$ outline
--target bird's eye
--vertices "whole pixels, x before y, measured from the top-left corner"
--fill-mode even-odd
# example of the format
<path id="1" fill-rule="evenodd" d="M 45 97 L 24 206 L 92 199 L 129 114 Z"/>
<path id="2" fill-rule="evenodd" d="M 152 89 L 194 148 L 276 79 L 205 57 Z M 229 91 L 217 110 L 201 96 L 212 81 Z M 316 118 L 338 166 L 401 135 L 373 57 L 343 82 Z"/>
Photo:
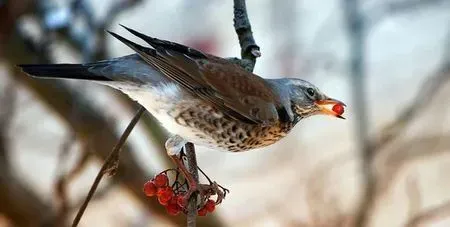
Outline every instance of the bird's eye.
<path id="1" fill-rule="evenodd" d="M 311 97 L 314 97 L 315 95 L 315 90 L 313 88 L 309 88 L 306 90 L 307 94 Z"/>

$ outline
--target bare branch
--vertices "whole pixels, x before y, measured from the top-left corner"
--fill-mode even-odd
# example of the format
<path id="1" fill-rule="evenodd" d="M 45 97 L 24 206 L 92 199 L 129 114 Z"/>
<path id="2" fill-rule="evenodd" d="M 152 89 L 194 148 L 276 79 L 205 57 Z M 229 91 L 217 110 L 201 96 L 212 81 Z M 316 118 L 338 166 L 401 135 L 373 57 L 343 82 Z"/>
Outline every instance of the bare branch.
<path id="1" fill-rule="evenodd" d="M 380 149 L 403 133 L 405 129 L 409 124 L 423 109 L 427 107 L 436 96 L 446 82 L 450 80 L 450 67 L 444 66 L 435 73 L 435 74 L 428 78 L 418 90 L 415 98 L 392 122 L 383 128 L 379 134 L 378 138 L 373 141 L 371 145 L 374 149 L 379 151 Z"/>
<path id="2" fill-rule="evenodd" d="M 386 3 L 384 2 L 370 9 L 366 14 L 365 21 L 366 19 L 367 29 L 373 28 L 373 26 L 389 16 L 402 13 L 409 12 L 416 10 L 422 9 L 426 7 L 435 6 L 446 4 L 450 7 L 449 1 L 445 0 L 403 0 L 399 1 L 394 1 Z"/>
<path id="3" fill-rule="evenodd" d="M 440 155 L 445 155 L 447 150 L 450 149 L 450 135 L 433 135 L 420 138 L 415 138 L 407 141 L 398 148 L 393 151 L 391 155 L 389 155 L 384 164 L 385 168 L 381 172 L 379 177 L 380 181 L 378 186 L 379 194 L 383 194 L 394 181 L 398 174 L 409 164 L 413 162 L 418 160 L 422 160 L 426 158 L 434 158 Z M 432 149 L 428 149 L 434 146 L 439 143 L 439 147 Z"/>
<path id="4" fill-rule="evenodd" d="M 67 155 L 68 155 L 72 146 L 75 142 L 75 135 L 71 132 L 64 141 L 63 141 L 58 159 L 56 170 L 57 175 L 59 175 L 54 185 L 54 192 L 55 198 L 57 205 L 56 217 L 55 218 L 58 226 L 66 226 L 67 219 L 69 206 L 69 199 L 67 195 L 67 190 L 68 183 L 66 180 L 66 176 L 65 172 L 62 167 L 67 159 Z"/>
<path id="5" fill-rule="evenodd" d="M 142 106 L 135 115 L 132 120 L 129 124 L 120 138 L 118 142 L 111 152 L 105 160 L 93 183 L 85 201 L 80 208 L 73 222 L 72 226 L 74 227 L 78 226 L 78 224 L 88 204 L 95 192 L 100 182 L 104 175 L 104 174 L 113 175 L 116 173 L 118 166 L 120 152 L 126 141 L 126 140 L 137 123 L 142 114 L 143 114 L 145 110 Z"/>
<path id="6" fill-rule="evenodd" d="M 450 217 L 450 201 L 448 201 L 440 205 L 436 206 L 421 213 L 409 220 L 409 222 L 404 226 L 409 227 L 423 226 L 423 224 L 441 220 L 442 219 Z"/>

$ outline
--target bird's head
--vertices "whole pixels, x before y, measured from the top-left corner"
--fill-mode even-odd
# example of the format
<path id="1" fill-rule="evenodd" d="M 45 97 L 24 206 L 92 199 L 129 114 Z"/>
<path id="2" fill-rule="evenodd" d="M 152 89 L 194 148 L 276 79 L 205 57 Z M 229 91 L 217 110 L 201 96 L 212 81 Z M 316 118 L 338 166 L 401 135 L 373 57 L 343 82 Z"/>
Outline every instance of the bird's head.
<path id="1" fill-rule="evenodd" d="M 310 83 L 306 81 L 299 79 L 288 79 L 288 84 L 290 87 L 290 98 L 293 112 L 298 115 L 302 118 L 305 118 L 314 115 L 322 114 L 323 115 L 329 115 L 340 118 L 345 119 L 342 115 L 344 111 L 345 104 L 338 100 L 330 98 L 320 91 L 317 87 Z"/>

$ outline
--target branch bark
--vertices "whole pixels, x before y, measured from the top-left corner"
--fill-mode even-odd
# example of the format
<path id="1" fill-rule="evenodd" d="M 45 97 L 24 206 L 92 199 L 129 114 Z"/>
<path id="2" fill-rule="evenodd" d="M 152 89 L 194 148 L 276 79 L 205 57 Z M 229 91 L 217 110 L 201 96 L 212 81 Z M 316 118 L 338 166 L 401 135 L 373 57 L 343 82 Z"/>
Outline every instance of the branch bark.
<path id="1" fill-rule="evenodd" d="M 198 167 L 196 157 L 195 148 L 193 143 L 187 143 L 185 146 L 186 153 L 187 157 L 188 167 L 189 172 L 192 174 L 193 179 L 197 182 L 199 182 Z M 188 207 L 187 222 L 187 226 L 190 227 L 194 227 L 196 226 L 197 210 L 197 193 L 194 193 L 191 197 L 189 201 Z"/>
<path id="2" fill-rule="evenodd" d="M 250 22 L 248 16 L 245 0 L 234 0 L 234 27 L 238 37 L 241 50 L 241 65 L 248 71 L 252 72 L 256 63 L 256 58 L 261 57 L 260 49 L 254 40 Z"/>

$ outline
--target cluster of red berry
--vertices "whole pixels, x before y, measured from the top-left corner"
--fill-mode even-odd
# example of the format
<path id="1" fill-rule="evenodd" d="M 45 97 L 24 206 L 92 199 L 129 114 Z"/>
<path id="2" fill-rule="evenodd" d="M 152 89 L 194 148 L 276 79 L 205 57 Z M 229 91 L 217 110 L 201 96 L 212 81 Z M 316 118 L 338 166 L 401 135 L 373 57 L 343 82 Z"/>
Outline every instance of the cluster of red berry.
<path id="1" fill-rule="evenodd" d="M 176 179 L 171 186 L 166 171 L 165 171 L 155 176 L 152 180 L 145 183 L 143 190 L 146 196 L 151 197 L 156 196 L 159 203 L 165 207 L 167 212 L 171 215 L 178 215 L 180 212 L 187 213 L 186 201 L 189 199 L 185 197 L 187 189 L 182 186 L 187 184 L 180 184 Z M 208 213 L 214 212 L 216 204 L 214 200 L 208 199 L 201 208 L 198 209 L 198 216 L 204 216 Z"/>

